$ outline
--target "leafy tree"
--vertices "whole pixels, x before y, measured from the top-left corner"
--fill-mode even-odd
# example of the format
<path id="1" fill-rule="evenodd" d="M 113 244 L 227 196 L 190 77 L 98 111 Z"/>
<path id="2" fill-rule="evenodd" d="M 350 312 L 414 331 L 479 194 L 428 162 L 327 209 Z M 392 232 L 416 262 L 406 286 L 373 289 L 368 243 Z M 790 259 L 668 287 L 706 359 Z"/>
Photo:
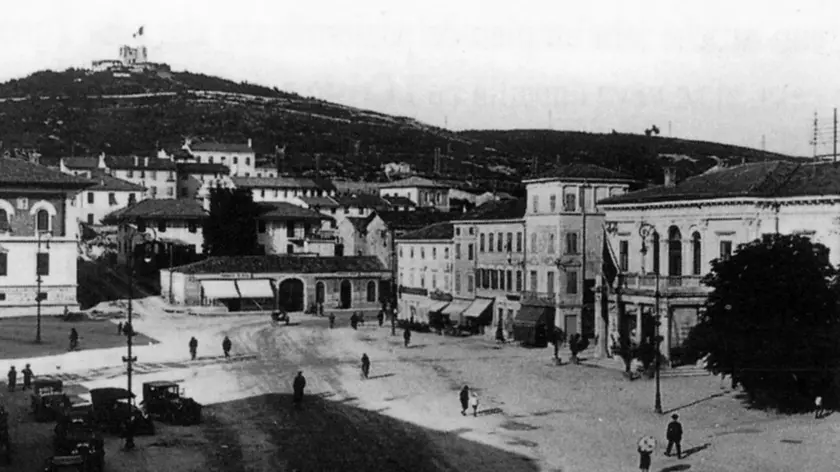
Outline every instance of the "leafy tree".
<path id="1" fill-rule="evenodd" d="M 837 272 L 829 263 L 827 248 L 804 237 L 787 235 L 765 235 L 762 239 L 740 246 L 731 257 L 714 260 L 711 271 L 702 282 L 713 289 L 708 299 L 705 312 L 701 317 L 694 344 L 709 354 L 708 365 L 713 371 L 732 375 L 733 382 L 740 383 L 754 404 L 789 411 L 808 408 L 817 394 L 828 399 L 833 370 L 840 359 L 838 302 L 836 278 Z"/>
<path id="2" fill-rule="evenodd" d="M 259 254 L 257 236 L 257 218 L 259 214 L 259 208 L 253 199 L 250 189 L 241 189 L 213 188 L 210 193 L 210 208 L 209 215 L 204 224 L 204 252 L 210 256 L 230 256 L 253 255 Z"/>

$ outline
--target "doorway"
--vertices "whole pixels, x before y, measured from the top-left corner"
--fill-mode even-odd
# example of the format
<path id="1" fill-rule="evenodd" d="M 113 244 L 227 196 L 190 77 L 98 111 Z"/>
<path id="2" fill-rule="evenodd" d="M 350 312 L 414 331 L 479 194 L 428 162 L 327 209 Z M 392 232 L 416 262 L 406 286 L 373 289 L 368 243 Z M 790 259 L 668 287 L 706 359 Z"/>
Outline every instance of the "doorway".
<path id="1" fill-rule="evenodd" d="M 302 281 L 298 279 L 286 279 L 281 282 L 278 289 L 278 298 L 281 306 L 288 312 L 299 312 L 304 310 L 304 286 Z"/>
<path id="2" fill-rule="evenodd" d="M 573 335 L 578 333 L 577 319 L 578 319 L 577 315 L 566 315 L 564 318 L 564 331 L 568 339 Z"/>
<path id="3" fill-rule="evenodd" d="M 348 280 L 342 280 L 340 287 L 340 296 L 341 308 L 344 309 L 351 308 L 352 302 L 352 283 Z"/>

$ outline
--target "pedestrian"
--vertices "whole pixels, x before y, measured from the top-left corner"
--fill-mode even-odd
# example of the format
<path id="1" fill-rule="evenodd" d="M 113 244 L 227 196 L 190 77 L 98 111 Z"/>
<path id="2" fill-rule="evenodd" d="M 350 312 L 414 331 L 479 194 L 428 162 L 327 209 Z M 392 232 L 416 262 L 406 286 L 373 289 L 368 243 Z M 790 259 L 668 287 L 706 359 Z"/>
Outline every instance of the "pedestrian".
<path id="1" fill-rule="evenodd" d="M 17 372 L 15 369 L 15 366 L 11 366 L 11 367 L 8 373 L 8 390 L 11 392 L 15 391 L 16 384 Z"/>
<path id="2" fill-rule="evenodd" d="M 30 364 L 26 364 L 25 368 L 22 371 L 23 379 L 23 383 L 22 390 L 26 390 L 31 388 L 31 382 L 33 374 L 31 369 Z"/>
<path id="3" fill-rule="evenodd" d="M 333 329 L 335 325 L 335 320 L 336 318 L 334 313 L 332 311 L 329 315 L 329 325 L 330 329 Z"/>
<path id="4" fill-rule="evenodd" d="M 396 311 L 394 308 L 390 308 L 391 329 L 391 335 L 394 336 L 396 335 Z"/>
<path id="5" fill-rule="evenodd" d="M 366 353 L 364 353 L 361 359 L 361 365 L 363 377 L 366 379 L 369 377 L 370 365 L 370 360 Z"/>
<path id="6" fill-rule="evenodd" d="M 189 348 L 192 360 L 196 359 L 198 343 L 197 339 L 195 337 L 191 337 L 191 339 L 189 342 Z"/>
<path id="7" fill-rule="evenodd" d="M 293 382 L 293 389 L 294 393 L 293 400 L 295 404 L 300 404 L 302 401 L 306 384 L 305 376 L 304 378 L 302 371 L 299 371 Z"/>
<path id="8" fill-rule="evenodd" d="M 122 335 L 123 333 L 123 325 L 122 321 L 120 321 L 117 326 L 117 333 L 118 335 Z"/>
<path id="9" fill-rule="evenodd" d="M 379 327 L 382 327 L 384 323 L 384 319 L 385 317 L 384 313 L 384 309 L 381 309 L 378 313 L 377 318 Z"/>
<path id="10" fill-rule="evenodd" d="M 364 313 L 362 312 L 358 312 L 358 316 L 357 318 L 359 325 L 364 326 Z"/>
<path id="11" fill-rule="evenodd" d="M 231 345 L 232 345 L 231 341 L 228 336 L 225 336 L 222 343 L 222 346 L 225 358 L 229 358 L 230 356 Z"/>
<path id="12" fill-rule="evenodd" d="M 815 419 L 819 419 L 823 417 L 825 412 L 824 408 L 823 407 L 823 400 L 821 396 L 817 396 L 815 399 Z"/>
<path id="13" fill-rule="evenodd" d="M 639 465 L 640 471 L 644 472 L 648 472 L 651 466 L 651 459 L 652 451 L 648 451 L 644 450 L 639 445 L 638 452 L 640 457 L 639 461 Z"/>
<path id="14" fill-rule="evenodd" d="M 461 390 L 459 396 L 461 407 L 461 412 L 462 416 L 466 416 L 466 412 L 469 406 L 470 395 L 469 394 L 469 388 L 466 384 Z"/>
<path id="15" fill-rule="evenodd" d="M 411 336 L 411 332 L 410 330 L 407 326 L 404 331 L 404 344 L 407 349 L 408 347 L 410 342 Z"/>
<path id="16" fill-rule="evenodd" d="M 473 409 L 474 417 L 477 417 L 477 413 L 479 405 L 479 399 L 476 392 L 472 390 L 469 402 L 469 406 Z"/>
<path id="17" fill-rule="evenodd" d="M 671 416 L 672 420 L 668 425 L 666 432 L 666 439 L 668 440 L 668 444 L 665 453 L 666 456 L 670 456 L 672 447 L 675 446 L 678 459 L 681 459 L 681 442 L 683 434 L 683 429 L 681 424 L 678 420 L 679 416 L 675 414 Z"/>
<path id="18" fill-rule="evenodd" d="M 350 323 L 352 328 L 355 330 L 357 329 L 357 325 L 358 321 L 355 311 L 351 316 L 350 319 Z"/>
<path id="19" fill-rule="evenodd" d="M 323 302 L 319 302 L 317 306 L 318 315 L 320 316 L 324 316 L 324 306 Z"/>
<path id="20" fill-rule="evenodd" d="M 69 337 L 70 343 L 70 350 L 75 350 L 78 346 L 78 339 L 79 337 L 78 333 L 75 328 L 71 328 Z"/>

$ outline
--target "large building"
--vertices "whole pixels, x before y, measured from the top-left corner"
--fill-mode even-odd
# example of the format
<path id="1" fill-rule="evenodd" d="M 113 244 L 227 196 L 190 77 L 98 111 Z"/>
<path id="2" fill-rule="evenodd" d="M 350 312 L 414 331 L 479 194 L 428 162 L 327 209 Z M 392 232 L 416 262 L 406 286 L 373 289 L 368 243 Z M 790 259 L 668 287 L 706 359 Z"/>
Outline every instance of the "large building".
<path id="1" fill-rule="evenodd" d="M 335 187 L 327 180 L 291 177 L 233 177 L 233 183 L 236 188 L 250 189 L 255 202 L 286 202 L 295 203 L 299 197 L 335 197 Z"/>
<path id="2" fill-rule="evenodd" d="M 399 274 L 398 278 L 399 290 L 398 300 L 399 318 L 408 321 L 429 324 L 431 313 L 438 313 L 452 301 L 452 295 L 453 225 L 450 221 L 430 225 L 424 228 L 401 235 L 396 240 L 398 255 Z"/>
<path id="3" fill-rule="evenodd" d="M 258 241 L 265 254 L 293 254 L 302 253 L 323 256 L 330 256 L 343 255 L 335 232 L 324 228 L 323 222 L 333 218 L 311 209 L 285 202 L 263 202 L 258 204 L 260 214 L 257 220 L 258 230 Z"/>
<path id="4" fill-rule="evenodd" d="M 139 185 L 117 178 L 97 169 L 88 172 L 85 177 L 90 179 L 96 184 L 77 195 L 74 202 L 78 209 L 78 216 L 81 221 L 91 225 L 100 224 L 105 217 L 114 211 L 135 203 L 141 199 L 146 189 Z"/>
<path id="5" fill-rule="evenodd" d="M 602 316 L 597 316 L 600 354 L 605 355 L 610 347 L 619 340 L 619 329 L 625 329 L 636 341 L 656 328 L 643 323 L 654 323 L 657 315 L 661 317 L 660 332 L 664 339 L 660 349 L 669 358 L 682 344 L 690 328 L 695 325 L 710 290 L 699 282 L 709 270 L 711 261 L 732 254 L 740 244 L 747 243 L 769 233 L 800 234 L 828 247 L 832 264 L 840 264 L 840 168 L 832 164 L 815 165 L 786 162 L 762 162 L 715 170 L 677 183 L 673 172 L 667 172 L 664 185 L 599 200 L 599 207 L 604 211 L 608 245 L 620 275 L 613 285 L 597 292 L 604 295 Z"/>
<path id="6" fill-rule="evenodd" d="M 95 173 L 105 173 L 116 178 L 147 189 L 142 198 L 150 198 L 167 199 L 176 198 L 176 165 L 171 159 L 156 157 L 126 156 L 107 156 L 103 154 L 97 157 L 67 157 L 59 159 L 57 166 L 62 172 L 74 175 L 91 177 Z"/>
<path id="7" fill-rule="evenodd" d="M 177 192 L 178 198 L 182 198 L 203 200 L 208 197 L 209 189 L 215 187 L 232 187 L 233 183 L 229 175 L 230 171 L 224 164 L 216 164 L 192 162 L 180 162 L 176 163 L 178 180 L 177 187 Z"/>
<path id="8" fill-rule="evenodd" d="M 405 197 L 414 203 L 417 207 L 426 209 L 431 208 L 446 212 L 450 210 L 449 192 L 450 188 L 443 184 L 427 179 L 415 176 L 409 178 L 386 183 L 379 185 L 379 194 L 381 197 L 392 196 L 398 196 Z"/>
<path id="9" fill-rule="evenodd" d="M 94 185 L 91 181 L 26 161 L 2 157 L 0 161 L 0 316 L 36 315 L 39 311 L 43 314 L 61 314 L 65 308 L 72 310 L 78 309 L 77 301 L 78 209 L 73 203 L 78 193 Z"/>
<path id="10" fill-rule="evenodd" d="M 252 142 L 249 138 L 246 144 L 234 143 L 200 142 L 194 143 L 189 140 L 184 144 L 183 148 L 194 157 L 195 162 L 203 164 L 222 164 L 228 168 L 232 177 L 257 177 L 257 165 L 255 152 L 252 147 Z"/>

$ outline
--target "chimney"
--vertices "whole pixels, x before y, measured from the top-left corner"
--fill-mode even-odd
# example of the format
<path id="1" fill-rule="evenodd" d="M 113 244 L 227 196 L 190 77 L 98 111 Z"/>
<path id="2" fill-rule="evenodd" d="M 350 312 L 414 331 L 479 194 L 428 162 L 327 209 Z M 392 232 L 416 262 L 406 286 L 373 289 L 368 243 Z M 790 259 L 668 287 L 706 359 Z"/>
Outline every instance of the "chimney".
<path id="1" fill-rule="evenodd" d="M 675 187 L 677 179 L 676 170 L 674 167 L 664 167 L 664 187 Z"/>
<path id="2" fill-rule="evenodd" d="M 149 159 L 148 157 L 144 157 L 144 167 L 148 167 Z"/>
<path id="3" fill-rule="evenodd" d="M 106 157 L 104 152 L 103 152 L 99 155 L 98 162 L 98 168 L 103 169 L 107 169 L 107 165 L 105 159 Z"/>
<path id="4" fill-rule="evenodd" d="M 252 139 L 250 138 L 248 138 L 247 142 L 248 148 L 252 148 Z"/>

